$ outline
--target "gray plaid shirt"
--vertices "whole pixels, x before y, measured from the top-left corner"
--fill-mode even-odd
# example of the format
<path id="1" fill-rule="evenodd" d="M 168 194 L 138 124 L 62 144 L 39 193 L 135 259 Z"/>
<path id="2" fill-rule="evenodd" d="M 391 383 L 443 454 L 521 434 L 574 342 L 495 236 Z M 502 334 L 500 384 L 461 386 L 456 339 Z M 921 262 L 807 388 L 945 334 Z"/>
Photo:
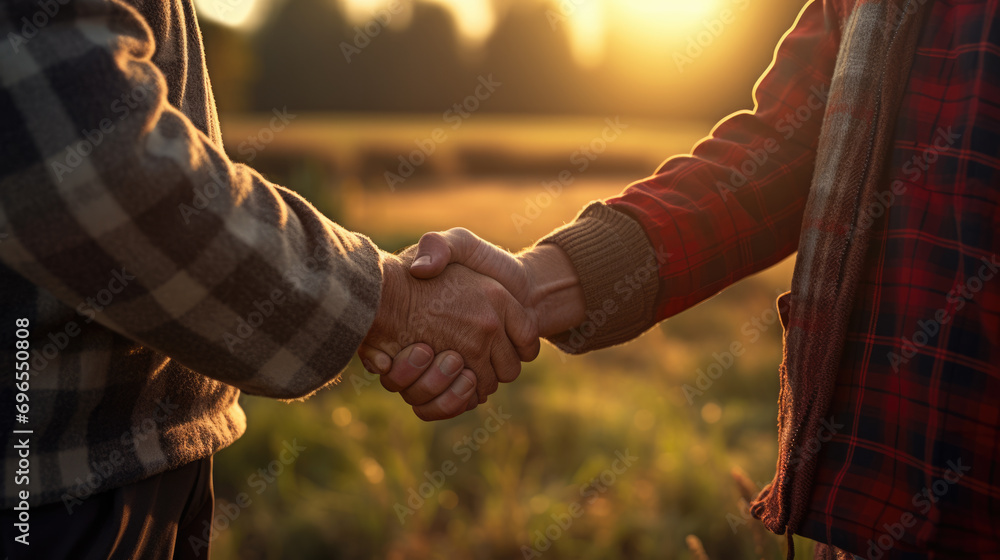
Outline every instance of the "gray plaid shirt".
<path id="1" fill-rule="evenodd" d="M 0 369 L 0 430 L 4 439 L 3 508 L 14 506 L 16 491 L 28 489 L 32 505 L 62 501 L 69 508 L 89 496 L 208 456 L 234 441 L 245 430 L 245 417 L 237 402 L 239 391 L 285 399 L 301 398 L 332 382 L 348 362 L 372 323 L 382 287 L 379 251 L 367 238 L 347 231 L 322 216 L 306 201 L 224 154 L 199 31 L 190 0 L 17 0 L 0 3 Z M 15 328 L 20 317 L 29 320 L 30 364 L 28 423 L 16 423 Z M 30 429 L 30 473 L 27 485 L 14 485 L 18 457 L 14 429 Z"/>

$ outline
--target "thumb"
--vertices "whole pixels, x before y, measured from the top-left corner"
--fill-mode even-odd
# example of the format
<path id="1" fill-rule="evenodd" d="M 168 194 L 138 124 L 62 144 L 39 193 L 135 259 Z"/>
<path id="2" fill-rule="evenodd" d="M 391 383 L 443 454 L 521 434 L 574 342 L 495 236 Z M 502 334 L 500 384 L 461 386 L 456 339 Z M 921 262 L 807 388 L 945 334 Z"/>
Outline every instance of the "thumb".
<path id="1" fill-rule="evenodd" d="M 416 278 L 427 279 L 435 277 L 442 273 L 449 264 L 458 260 L 453 261 L 452 242 L 464 244 L 460 238 L 462 234 L 455 234 L 456 229 L 445 232 L 428 232 L 421 236 L 416 248 L 416 253 L 409 269 L 411 274 Z"/>
<path id="2" fill-rule="evenodd" d="M 432 278 L 438 275 L 451 263 L 457 263 L 486 276 L 493 278 L 507 289 L 516 298 L 521 301 L 527 290 L 527 278 L 520 260 L 510 253 L 480 238 L 466 228 L 454 228 L 444 232 L 430 232 L 423 235 L 418 243 L 415 257 L 410 267 L 410 273 L 417 278 Z"/>

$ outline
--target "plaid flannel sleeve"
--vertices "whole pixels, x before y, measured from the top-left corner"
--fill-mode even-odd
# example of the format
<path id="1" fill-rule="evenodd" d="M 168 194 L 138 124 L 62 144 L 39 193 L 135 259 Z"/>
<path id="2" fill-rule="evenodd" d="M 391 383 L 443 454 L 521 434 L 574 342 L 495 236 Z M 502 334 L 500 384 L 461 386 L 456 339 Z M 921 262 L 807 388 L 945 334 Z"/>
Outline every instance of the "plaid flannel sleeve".
<path id="1" fill-rule="evenodd" d="M 382 260 L 371 240 L 333 224 L 298 195 L 270 183 L 248 167 L 231 162 L 221 148 L 167 101 L 167 84 L 151 58 L 156 47 L 147 23 L 135 10 L 119 2 L 78 0 L 65 5 L 29 43 L 0 49 L 0 136 L 5 154 L 0 160 L 0 227 L 8 236 L 0 246 L 0 261 L 93 320 L 162 353 L 200 373 L 252 393 L 278 398 L 300 398 L 331 382 L 347 364 L 371 325 L 380 300 Z M 0 30 L 5 38 L 17 25 L 18 15 L 10 4 L 0 7 Z"/>
<path id="2" fill-rule="evenodd" d="M 653 176 L 631 184 L 621 195 L 589 205 L 574 222 L 545 238 L 565 250 L 577 269 L 585 295 L 589 320 L 581 328 L 552 338 L 560 348 L 577 354 L 630 340 L 662 320 L 707 299 L 743 277 L 763 269 L 790 255 L 797 247 L 803 213 L 812 178 L 817 147 L 839 42 L 839 18 L 832 3 L 815 0 L 802 9 L 794 26 L 779 43 L 772 63 L 754 88 L 754 110 L 737 112 L 721 121 L 689 154 L 668 159 Z"/>

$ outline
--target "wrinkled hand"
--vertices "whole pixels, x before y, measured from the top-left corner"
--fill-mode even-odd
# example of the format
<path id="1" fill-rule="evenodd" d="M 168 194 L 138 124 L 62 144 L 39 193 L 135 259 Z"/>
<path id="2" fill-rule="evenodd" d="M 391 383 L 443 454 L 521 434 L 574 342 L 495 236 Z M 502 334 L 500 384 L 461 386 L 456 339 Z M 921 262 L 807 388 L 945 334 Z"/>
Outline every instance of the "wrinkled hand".
<path id="1" fill-rule="evenodd" d="M 527 312 L 536 322 L 540 336 L 554 335 L 579 325 L 585 318 L 585 303 L 577 274 L 567 255 L 555 244 L 542 244 L 516 255 L 486 241 L 464 228 L 454 228 L 445 232 L 432 232 L 424 234 L 418 243 L 410 271 L 416 278 L 434 278 L 451 263 L 459 263 L 479 273 L 495 279 L 509 291 L 524 307 Z"/>
<path id="2" fill-rule="evenodd" d="M 579 325 L 584 320 L 585 304 L 578 277 L 568 257 L 556 245 L 539 245 L 519 255 L 512 254 L 479 238 L 465 228 L 457 228 L 444 232 L 432 232 L 424 235 L 417 246 L 409 272 L 415 277 L 427 279 L 437 277 L 453 263 L 457 263 L 496 280 L 521 303 L 530 319 L 537 327 L 537 334 L 544 336 L 556 334 Z M 412 365 L 400 356 L 393 357 L 368 346 L 359 352 L 369 365 L 369 370 L 383 375 L 383 379 L 395 377 L 412 378 L 417 375 Z"/>
<path id="3" fill-rule="evenodd" d="M 496 390 L 499 382 L 512 382 L 520 373 L 520 362 L 534 359 L 540 349 L 536 325 L 514 297 L 496 281 L 461 266 L 446 267 L 434 279 L 422 280 L 409 275 L 407 262 L 397 256 L 385 255 L 382 301 L 374 322 L 359 353 L 369 370 L 382 375 L 382 383 L 389 391 L 399 391 L 418 416 L 425 420 L 449 418 L 475 406 Z M 468 385 L 474 373 L 474 391 Z"/>
<path id="4" fill-rule="evenodd" d="M 427 421 L 451 418 L 474 408 L 479 404 L 480 398 L 476 390 L 477 384 L 476 374 L 465 366 L 461 355 L 453 351 L 446 351 L 435 356 L 433 349 L 426 344 L 416 343 L 404 349 L 392 359 L 373 347 L 363 345 L 359 353 L 366 369 L 374 373 L 384 371 L 380 378 L 382 386 L 392 392 L 399 392 L 405 401 L 410 404 L 418 417 Z M 365 356 L 379 356 L 386 361 L 377 366 Z"/>

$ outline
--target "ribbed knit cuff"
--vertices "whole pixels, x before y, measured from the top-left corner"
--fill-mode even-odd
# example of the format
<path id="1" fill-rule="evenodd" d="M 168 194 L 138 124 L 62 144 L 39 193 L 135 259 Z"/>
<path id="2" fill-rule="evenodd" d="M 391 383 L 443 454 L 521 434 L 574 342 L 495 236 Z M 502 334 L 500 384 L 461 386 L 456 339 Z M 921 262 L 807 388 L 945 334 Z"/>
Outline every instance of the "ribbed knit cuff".
<path id="1" fill-rule="evenodd" d="M 636 337 L 655 324 L 655 306 L 658 290 L 658 266 L 657 255 L 640 224 L 632 218 L 600 202 L 595 202 L 586 207 L 573 222 L 553 232 L 538 243 L 555 243 L 568 255 L 579 277 L 585 298 L 587 319 L 578 327 L 547 339 L 566 353 L 577 354 L 622 343 Z"/>

